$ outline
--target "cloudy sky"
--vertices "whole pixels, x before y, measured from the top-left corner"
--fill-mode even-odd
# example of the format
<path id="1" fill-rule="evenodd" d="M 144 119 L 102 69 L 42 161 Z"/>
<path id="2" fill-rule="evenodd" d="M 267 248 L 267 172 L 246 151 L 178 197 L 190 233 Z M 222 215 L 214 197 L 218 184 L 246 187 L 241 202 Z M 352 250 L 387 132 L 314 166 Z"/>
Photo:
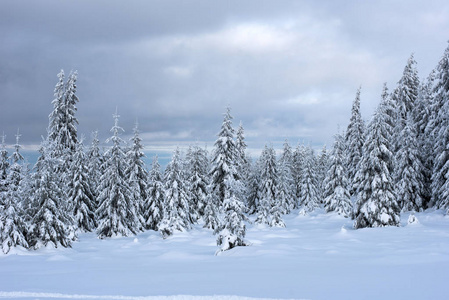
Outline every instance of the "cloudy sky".
<path id="1" fill-rule="evenodd" d="M 129 136 L 136 118 L 148 152 L 161 154 L 177 145 L 183 146 L 196 142 L 211 148 L 218 132 L 226 106 L 231 106 L 236 127 L 242 120 L 249 148 L 254 151 L 268 142 L 279 148 L 287 137 L 293 146 L 301 140 L 320 148 L 325 142 L 330 146 L 337 126 L 346 127 L 357 88 L 361 86 L 362 111 L 364 118 L 368 120 L 379 100 L 383 82 L 394 88 L 411 53 L 415 55 L 420 77 L 425 78 L 445 51 L 449 37 L 449 4 L 447 0 L 425 1 L 286 1 L 180 1 L 86 1 L 34 1 L 2 0 L 0 7 L 0 130 L 5 132 L 9 144 L 14 143 L 14 134 L 19 126 L 22 134 L 22 144 L 29 149 L 38 144 L 46 131 L 57 73 L 63 68 L 67 75 L 72 70 L 78 70 L 78 105 L 79 133 L 85 134 L 89 144 L 91 131 L 98 129 L 102 142 L 106 139 L 113 124 L 112 113 L 118 108 L 121 125 Z"/>

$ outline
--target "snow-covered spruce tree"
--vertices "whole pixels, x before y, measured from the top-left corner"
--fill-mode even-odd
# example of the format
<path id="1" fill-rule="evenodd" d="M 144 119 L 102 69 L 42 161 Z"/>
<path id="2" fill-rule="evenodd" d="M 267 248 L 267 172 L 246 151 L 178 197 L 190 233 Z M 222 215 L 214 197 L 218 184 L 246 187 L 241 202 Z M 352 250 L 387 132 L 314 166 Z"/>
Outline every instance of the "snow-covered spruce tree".
<path id="1" fill-rule="evenodd" d="M 434 138 L 433 142 L 434 161 L 431 186 L 432 192 L 432 202 L 436 208 L 448 209 L 448 203 L 449 195 L 447 191 L 449 176 L 448 177 L 449 163 L 449 90 L 449 46 L 445 51 L 443 56 L 440 60 L 436 70 L 437 70 L 433 92 L 434 103 L 432 108 L 435 113 L 434 118 L 430 125 L 432 131 L 430 136 Z"/>
<path id="2" fill-rule="evenodd" d="M 293 159 L 292 174 L 294 181 L 294 186 L 295 204 L 294 209 L 299 208 L 300 204 L 301 194 L 301 184 L 305 158 L 306 152 L 305 146 L 303 144 L 299 145 L 298 145 L 293 153 Z"/>
<path id="3" fill-rule="evenodd" d="M 0 207 L 0 244 L 4 253 L 7 254 L 12 247 L 21 246 L 27 248 L 29 247 L 26 236 L 27 236 L 27 225 L 25 221 L 25 215 L 22 209 L 21 204 L 22 201 L 19 186 L 14 185 L 14 180 L 11 180 L 8 186 L 8 190 L 4 194 L 5 196 Z"/>
<path id="4" fill-rule="evenodd" d="M 402 211 L 421 211 L 424 209 L 422 196 L 423 190 L 422 166 L 418 151 L 418 146 L 416 130 L 411 115 L 407 116 L 405 125 L 402 129 L 399 138 L 401 139 L 402 143 L 396 154 L 395 181 L 395 189 L 398 203 Z"/>
<path id="5" fill-rule="evenodd" d="M 405 126 L 407 118 L 410 117 L 414 122 L 413 115 L 414 109 L 417 101 L 419 90 L 420 83 L 416 66 L 416 62 L 412 53 L 408 60 L 403 72 L 403 74 L 399 82 L 397 87 L 393 93 L 392 100 L 396 102 L 398 122 L 395 123 L 397 127 L 395 131 L 398 136 L 400 136 L 400 133 Z M 397 151 L 401 147 L 402 141 L 397 139 L 395 147 Z"/>
<path id="6" fill-rule="evenodd" d="M 317 165 L 317 173 L 318 189 L 318 193 L 320 201 L 324 200 L 323 192 L 324 194 L 324 182 L 329 166 L 329 159 L 326 147 L 326 145 L 324 145 L 321 152 L 318 157 L 316 161 Z"/>
<path id="7" fill-rule="evenodd" d="M 218 217 L 219 211 L 218 200 L 216 196 L 213 192 L 213 186 L 209 183 L 206 190 L 206 194 L 204 212 L 203 216 L 204 222 L 203 228 L 206 228 L 214 230 L 214 232 L 219 228 L 220 224 L 219 215 Z"/>
<path id="8" fill-rule="evenodd" d="M 246 205 L 249 214 L 253 214 L 256 213 L 259 202 L 259 190 L 261 177 L 260 177 L 262 165 L 261 167 L 261 158 L 260 158 L 250 165 L 250 170 L 248 184 L 247 188 Z"/>
<path id="9" fill-rule="evenodd" d="M 6 179 L 8 175 L 10 165 L 9 163 L 8 156 L 8 152 L 6 148 L 5 142 L 5 138 L 6 138 L 5 134 L 3 132 L 2 138 L 2 142 L 0 152 L 0 193 L 6 191 L 7 189 L 6 183 Z"/>
<path id="10" fill-rule="evenodd" d="M 423 208 L 428 208 L 431 198 L 431 178 L 434 159 L 432 149 L 434 141 L 432 137 L 431 132 L 428 128 L 433 116 L 431 109 L 433 101 L 432 92 L 435 76 L 435 71 L 434 69 L 420 87 L 417 101 L 413 115 L 416 123 L 417 131 L 418 154 L 422 165 L 423 191 L 422 190 Z"/>
<path id="11" fill-rule="evenodd" d="M 276 197 L 278 194 L 277 188 L 278 182 L 278 175 L 275 151 L 274 151 L 273 147 L 269 147 L 265 146 L 261 156 L 261 176 L 259 186 L 259 203 L 257 209 L 257 217 L 254 223 L 267 224 L 271 226 L 286 227 L 281 217 L 281 207 L 282 205 Z"/>
<path id="12" fill-rule="evenodd" d="M 244 239 L 246 232 L 246 227 L 244 221 L 249 221 L 245 215 L 246 208 L 241 200 L 237 196 L 242 194 L 243 185 L 240 180 L 236 180 L 234 176 L 226 176 L 224 181 L 225 185 L 225 197 L 223 203 L 223 212 L 224 214 L 222 222 L 215 232 L 218 233 L 217 244 L 220 248 L 216 253 L 217 254 L 223 251 L 229 250 L 237 246 L 248 246 L 249 244 Z"/>
<path id="13" fill-rule="evenodd" d="M 345 144 L 343 136 L 338 133 L 335 137 L 334 145 L 330 157 L 330 165 L 324 181 L 325 183 L 323 194 L 324 198 L 324 207 L 327 213 L 334 211 L 345 217 L 350 217 L 352 213 L 352 204 L 348 188 L 348 181 L 346 171 L 347 166 L 345 160 Z"/>
<path id="14" fill-rule="evenodd" d="M 207 191 L 207 187 L 209 184 L 208 172 L 209 168 L 209 164 L 206 150 L 203 149 L 196 145 L 192 147 L 190 154 L 187 158 L 187 163 L 189 167 L 187 174 L 188 185 L 190 196 L 191 203 L 190 204 L 192 212 L 196 220 L 204 215 L 204 211 L 206 204 Z"/>
<path id="15" fill-rule="evenodd" d="M 225 198 L 226 188 L 225 180 L 229 180 L 228 177 L 232 176 L 234 181 L 241 182 L 241 178 L 237 172 L 238 162 L 237 152 L 234 137 L 234 130 L 232 126 L 232 117 L 230 113 L 230 108 L 227 108 L 227 111 L 224 115 L 224 119 L 217 139 L 214 145 L 213 155 L 210 174 L 212 188 L 218 200 L 217 204 L 221 207 L 223 204 Z M 243 194 L 235 195 L 240 201 Z M 244 193 L 244 189 L 240 189 L 239 193 Z"/>
<path id="16" fill-rule="evenodd" d="M 15 150 L 9 159 L 13 162 L 12 163 L 9 174 L 5 180 L 6 191 L 2 192 L 0 203 L 0 240 L 3 252 L 6 254 L 10 251 L 11 247 L 21 246 L 27 248 L 29 247 L 26 239 L 27 231 L 27 225 L 25 221 L 25 215 L 22 206 L 22 195 L 20 185 L 26 174 L 23 174 L 24 170 L 23 163 L 24 158 L 19 151 L 21 147 L 19 143 L 20 135 L 18 131 L 16 138 Z"/>
<path id="17" fill-rule="evenodd" d="M 53 100 L 54 110 L 50 115 L 49 134 L 49 139 L 62 147 L 63 150 L 75 151 L 78 142 L 76 125 L 79 123 L 75 115 L 77 110 L 76 105 L 79 100 L 76 94 L 76 90 L 77 72 L 71 72 L 65 85 L 63 84 L 64 78 L 64 73 L 62 70 L 58 75 L 59 81 L 55 88 L 55 99 Z"/>
<path id="18" fill-rule="evenodd" d="M 360 107 L 360 97 L 361 87 L 357 91 L 355 99 L 352 106 L 352 112 L 350 120 L 346 132 L 345 140 L 347 152 L 347 168 L 348 178 L 350 186 L 350 192 L 353 196 L 356 192 L 356 187 L 353 186 L 356 172 L 358 168 L 358 164 L 362 156 L 362 148 L 364 143 L 365 135 L 365 126 L 363 120 L 361 116 Z"/>
<path id="19" fill-rule="evenodd" d="M 292 174 L 292 167 L 293 155 L 292 150 L 287 140 L 283 144 L 283 151 L 279 159 L 278 164 L 278 176 L 277 195 L 276 197 L 281 205 L 280 206 L 282 214 L 289 214 L 295 206 L 294 184 L 294 180 Z"/>
<path id="20" fill-rule="evenodd" d="M 164 238 L 171 235 L 176 231 L 185 231 L 190 229 L 193 221 L 189 205 L 190 199 L 188 188 L 184 178 L 181 154 L 178 147 L 174 152 L 171 160 L 167 166 L 164 175 L 165 193 L 164 218 L 159 227 L 160 232 Z"/>
<path id="21" fill-rule="evenodd" d="M 299 202 L 304 211 L 309 212 L 313 211 L 320 206 L 320 201 L 318 189 L 318 184 L 316 166 L 316 159 L 312 149 L 309 145 L 305 150 L 303 161 L 303 167 L 301 171 L 300 184 L 300 197 Z"/>
<path id="22" fill-rule="evenodd" d="M 80 141 L 72 157 L 72 161 L 70 171 L 70 188 L 67 195 L 69 200 L 73 206 L 73 216 L 76 228 L 82 232 L 90 232 L 96 229 L 95 201 L 93 192 L 92 192 L 91 188 L 88 165 L 88 160 L 84 151 L 84 147 L 82 141 Z"/>
<path id="23" fill-rule="evenodd" d="M 359 184 L 358 189 L 358 196 L 354 212 L 354 225 L 355 229 L 367 227 L 400 226 L 400 209 L 394 191 L 394 185 L 392 175 L 394 158 L 393 157 L 391 137 L 394 129 L 392 124 L 391 107 L 391 100 L 384 87 L 382 95 L 382 100 L 367 128 L 367 136 L 363 148 L 363 155 L 359 165 L 359 169 L 356 175 L 356 180 Z"/>
<path id="24" fill-rule="evenodd" d="M 92 134 L 92 142 L 86 153 L 87 164 L 88 168 L 89 176 L 89 182 L 94 198 L 94 206 L 96 211 L 98 204 L 97 200 L 98 194 L 98 189 L 102 172 L 101 168 L 102 168 L 104 162 L 103 155 L 100 151 L 98 135 L 98 131 L 94 131 Z"/>
<path id="25" fill-rule="evenodd" d="M 105 153 L 104 172 L 101 177 L 98 192 L 98 198 L 99 206 L 96 212 L 98 219 L 98 224 L 97 233 L 99 238 L 115 236 L 127 236 L 135 234 L 142 226 L 137 215 L 134 195 L 125 174 L 126 166 L 124 153 L 121 146 L 124 141 L 119 137 L 120 133 L 124 131 L 118 124 L 119 116 L 117 112 L 113 115 L 115 124 L 111 129 L 112 135 L 106 142 L 112 142 L 112 147 Z"/>
<path id="26" fill-rule="evenodd" d="M 151 169 L 149 173 L 149 179 L 148 184 L 147 197 L 144 204 L 144 210 L 143 215 L 144 221 L 144 225 L 146 229 L 155 230 L 155 231 L 159 230 L 159 226 L 164 217 L 164 195 L 165 191 L 164 187 L 163 180 L 160 169 L 160 165 L 158 161 L 158 157 L 154 156 Z"/>
<path id="27" fill-rule="evenodd" d="M 63 204 L 65 195 L 59 184 L 59 180 L 57 170 L 62 162 L 58 159 L 50 155 L 55 151 L 51 148 L 55 145 L 46 140 L 41 144 L 41 155 L 40 160 L 36 163 L 34 181 L 34 192 L 32 196 L 32 206 L 31 211 L 27 214 L 32 216 L 28 239 L 29 246 L 35 249 L 45 246 L 50 245 L 56 247 L 60 246 L 67 247 L 71 247 L 72 241 L 76 240 L 74 221 L 66 206 Z"/>
<path id="28" fill-rule="evenodd" d="M 145 156 L 143 152 L 143 146 L 141 142 L 141 138 L 139 136 L 138 123 L 136 122 L 134 129 L 134 134 L 131 140 L 132 145 L 128 150 L 126 154 L 126 163 L 125 176 L 129 182 L 131 188 L 134 193 L 136 212 L 141 224 L 144 224 L 143 209 L 144 211 L 144 202 L 148 197 L 147 193 L 148 187 L 148 173 L 145 167 L 145 164 L 143 160 Z"/>
<path id="29" fill-rule="evenodd" d="M 14 151 L 10 157 L 9 159 L 12 163 L 10 167 L 10 173 L 8 177 L 9 178 L 8 180 L 9 184 L 12 183 L 17 187 L 18 187 L 25 174 L 23 174 L 23 166 L 24 158 L 20 152 L 21 147 L 20 143 L 20 139 L 21 135 L 20 136 L 19 128 L 16 135 L 16 143 L 14 146 Z"/>
<path id="30" fill-rule="evenodd" d="M 250 181 L 249 180 L 250 166 L 250 162 L 246 154 L 247 145 L 245 141 L 244 129 L 241 121 L 236 134 L 236 151 L 238 160 L 237 163 L 237 172 L 241 179 L 244 186 L 244 198 L 248 197 Z"/>

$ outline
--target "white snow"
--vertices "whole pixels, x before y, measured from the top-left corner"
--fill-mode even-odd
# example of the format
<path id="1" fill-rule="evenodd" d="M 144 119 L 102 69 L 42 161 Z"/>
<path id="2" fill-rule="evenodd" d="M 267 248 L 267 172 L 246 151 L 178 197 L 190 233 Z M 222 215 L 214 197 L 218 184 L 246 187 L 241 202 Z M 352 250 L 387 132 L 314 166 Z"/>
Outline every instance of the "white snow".
<path id="1" fill-rule="evenodd" d="M 182 300 L 215 299 L 236 300 L 258 298 L 283 299 L 377 299 L 447 299 L 447 294 L 444 288 L 449 277 L 449 217 L 442 211 L 428 211 L 414 214 L 419 220 L 419 226 L 407 226 L 409 214 L 402 214 L 401 227 L 369 228 L 354 230 L 351 220 L 335 214 L 326 214 L 321 209 L 300 217 L 297 210 L 284 217 L 287 228 L 257 227 L 249 224 L 245 240 L 252 243 L 249 247 L 238 247 L 215 256 L 217 248 L 212 232 L 197 224 L 191 231 L 179 232 L 163 240 L 157 232 L 149 231 L 136 236 L 99 240 L 94 233 L 80 234 L 78 242 L 74 242 L 71 249 L 49 247 L 33 251 L 15 248 L 7 255 L 0 255 L 0 298 L 9 299 L 145 299 Z"/>

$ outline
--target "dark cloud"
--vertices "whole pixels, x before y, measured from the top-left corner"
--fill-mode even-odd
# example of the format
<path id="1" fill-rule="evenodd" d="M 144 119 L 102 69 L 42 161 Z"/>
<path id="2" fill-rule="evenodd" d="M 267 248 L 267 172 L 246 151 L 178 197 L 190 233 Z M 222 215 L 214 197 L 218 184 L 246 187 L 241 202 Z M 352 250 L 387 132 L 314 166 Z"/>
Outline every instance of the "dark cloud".
<path id="1" fill-rule="evenodd" d="M 176 144 L 185 145 L 197 141 L 211 146 L 219 129 L 226 106 L 231 105 L 236 127 L 241 119 L 247 132 L 249 146 L 255 149 L 270 141 L 278 145 L 287 137 L 294 145 L 300 140 L 309 141 L 315 145 L 330 144 L 338 124 L 346 126 L 356 90 L 362 84 L 362 110 L 367 120 L 379 100 L 382 85 L 386 80 L 392 89 L 399 79 L 408 57 L 414 51 L 421 77 L 425 77 L 435 65 L 446 47 L 449 24 L 449 5 L 444 1 L 359 1 L 350 4 L 340 1 L 99 1 L 2 1 L 0 13 L 0 131 L 5 130 L 10 144 L 17 127 L 21 128 L 23 144 L 38 144 L 47 127 L 58 70 L 78 70 L 78 107 L 79 131 L 89 137 L 92 130 L 99 129 L 102 141 L 106 138 L 113 123 L 112 115 L 117 107 L 128 138 L 137 119 L 146 144 L 152 152 L 172 149 Z"/>

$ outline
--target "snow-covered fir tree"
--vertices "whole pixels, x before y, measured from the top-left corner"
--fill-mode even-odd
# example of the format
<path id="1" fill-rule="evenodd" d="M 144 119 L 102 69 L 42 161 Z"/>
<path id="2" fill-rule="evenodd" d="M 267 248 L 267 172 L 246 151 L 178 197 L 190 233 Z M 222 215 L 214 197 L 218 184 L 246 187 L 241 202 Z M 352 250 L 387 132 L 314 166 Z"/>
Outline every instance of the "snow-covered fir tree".
<path id="1" fill-rule="evenodd" d="M 89 162 L 85 153 L 82 139 L 78 144 L 78 145 L 72 157 L 72 161 L 70 171 L 70 188 L 67 195 L 69 200 L 72 204 L 73 208 L 73 216 L 76 228 L 81 231 L 90 232 L 96 229 L 96 219 L 95 210 L 96 210 L 94 194 L 91 188 L 88 164 Z"/>
<path id="2" fill-rule="evenodd" d="M 6 192 L 4 192 L 5 196 L 0 206 L 0 244 L 4 253 L 7 254 L 12 247 L 20 246 L 28 248 L 29 246 L 26 236 L 27 236 L 28 227 L 25 221 L 25 215 L 21 205 L 22 200 L 19 186 L 15 186 L 14 181 L 11 181 Z"/>
<path id="3" fill-rule="evenodd" d="M 405 125 L 407 118 L 412 118 L 412 121 L 414 121 L 413 116 L 414 109 L 417 101 L 419 90 L 420 83 L 416 66 L 416 62 L 412 53 L 408 60 L 403 72 L 403 74 L 399 82 L 397 87 L 392 95 L 392 100 L 396 102 L 398 122 L 396 122 L 396 134 L 399 136 L 402 129 Z M 403 141 L 397 140 L 395 147 L 397 151 Z"/>
<path id="4" fill-rule="evenodd" d="M 1 138 L 2 138 L 2 142 L 0 150 L 0 193 L 7 190 L 6 181 L 6 179 L 8 175 L 10 164 L 9 165 L 8 154 L 8 150 L 7 152 L 5 141 L 6 137 L 4 133 L 3 134 Z"/>
<path id="5" fill-rule="evenodd" d="M 128 150 L 126 154 L 126 163 L 125 176 L 129 182 L 130 187 L 134 194 L 133 197 L 135 200 L 136 213 L 139 219 L 141 224 L 145 223 L 143 215 L 144 206 L 144 202 L 148 197 L 147 193 L 148 187 L 148 173 L 145 166 L 143 159 L 146 156 L 143 152 L 143 147 L 141 139 L 139 136 L 138 123 L 136 122 L 133 132 L 135 133 L 131 139 L 131 146 Z"/>
<path id="6" fill-rule="evenodd" d="M 49 126 L 49 140 L 59 145 L 61 150 L 67 149 L 73 151 L 75 151 L 78 142 L 77 133 L 77 127 L 78 121 L 75 115 L 77 109 L 76 105 L 79 100 L 76 94 L 77 71 L 70 73 L 69 77 L 66 83 L 64 85 L 64 73 L 62 69 L 58 76 L 59 80 L 55 87 L 53 104 L 54 108 L 49 117 L 50 121 Z"/>
<path id="7" fill-rule="evenodd" d="M 213 192 L 217 198 L 217 204 L 221 207 L 224 201 L 226 192 L 226 186 L 225 181 L 230 180 L 229 177 L 233 177 L 233 180 L 242 183 L 237 169 L 239 160 L 237 154 L 236 145 L 234 139 L 234 130 L 232 126 L 232 117 L 230 113 L 230 108 L 227 108 L 221 128 L 214 146 L 210 175 Z M 240 201 L 243 194 L 235 195 Z M 239 193 L 244 193 L 244 189 L 240 189 Z"/>
<path id="8" fill-rule="evenodd" d="M 261 224 L 267 224 L 271 226 L 286 227 L 281 217 L 281 212 L 286 205 L 285 203 L 280 203 L 277 198 L 278 194 L 277 188 L 278 184 L 278 174 L 276 156 L 274 149 L 270 145 L 270 147 L 265 146 L 261 156 L 261 176 L 259 184 L 259 202 L 257 208 L 257 217 L 255 222 Z"/>
<path id="9" fill-rule="evenodd" d="M 217 240 L 217 245 L 220 247 L 217 253 L 231 249 L 237 246 L 245 246 L 250 245 L 244 239 L 246 232 L 246 228 L 245 221 L 249 221 L 245 215 L 246 209 L 243 202 L 237 197 L 242 194 L 243 187 L 242 183 L 233 176 L 227 176 L 224 182 L 225 184 L 225 197 L 223 203 L 223 211 L 224 215 L 220 225 L 215 231 L 218 235 Z"/>
<path id="10" fill-rule="evenodd" d="M 448 174 L 449 168 L 449 46 L 445 51 L 436 69 L 436 75 L 433 93 L 433 109 L 435 113 L 431 126 L 433 141 L 434 163 L 432 177 L 432 202 L 435 207 L 442 209 L 449 209 L 449 194 L 448 190 L 449 184 L 449 178 Z"/>
<path id="11" fill-rule="evenodd" d="M 251 164 L 247 188 L 246 205 L 249 214 L 253 214 L 256 213 L 259 202 L 259 192 L 261 176 L 261 169 L 262 167 L 261 158 L 260 158 Z"/>
<path id="12" fill-rule="evenodd" d="M 302 143 L 295 148 L 295 149 L 293 153 L 293 157 L 292 174 L 294 181 L 294 186 L 295 204 L 294 209 L 299 208 L 300 204 L 301 194 L 301 187 L 302 177 L 305 160 L 306 152 L 307 152 L 305 147 Z"/>
<path id="13" fill-rule="evenodd" d="M 27 248 L 29 247 L 26 237 L 27 233 L 27 225 L 25 221 L 25 216 L 22 205 L 22 196 L 21 183 L 26 174 L 24 174 L 23 157 L 19 151 L 21 147 L 19 143 L 20 135 L 18 130 L 16 138 L 15 150 L 10 158 L 12 162 L 9 173 L 4 181 L 6 190 L 0 193 L 0 240 L 3 252 L 8 253 L 12 247 L 21 246 Z"/>
<path id="14" fill-rule="evenodd" d="M 98 196 L 98 189 L 102 172 L 102 167 L 104 163 L 103 155 L 100 151 L 98 135 L 98 131 L 94 131 L 92 134 L 92 140 L 91 144 L 86 153 L 86 156 L 89 175 L 89 182 L 94 198 L 94 203 L 95 210 L 98 206 L 97 198 Z"/>
<path id="15" fill-rule="evenodd" d="M 294 181 L 292 174 L 292 170 L 293 154 L 292 150 L 287 140 L 283 144 L 283 151 L 279 159 L 278 164 L 278 176 L 277 195 L 276 197 L 281 204 L 280 206 L 283 214 L 289 214 L 295 206 Z"/>
<path id="16" fill-rule="evenodd" d="M 320 201 L 324 201 L 323 191 L 324 193 L 324 182 L 329 166 L 329 159 L 326 147 L 326 145 L 324 145 L 316 161 L 317 164 L 316 169 L 317 173 L 318 189 L 318 193 Z"/>
<path id="17" fill-rule="evenodd" d="M 394 159 L 392 149 L 393 148 L 391 138 L 394 130 L 391 112 L 391 100 L 386 91 L 386 86 L 382 94 L 382 100 L 367 128 L 367 136 L 363 148 L 363 155 L 359 164 L 359 169 L 356 175 L 356 181 L 359 183 L 358 188 L 358 196 L 354 212 L 354 228 L 393 226 L 400 226 L 400 208 L 396 200 L 396 196 L 394 190 L 394 184 L 392 176 Z"/>
<path id="18" fill-rule="evenodd" d="M 220 225 L 219 214 L 219 207 L 217 203 L 217 196 L 216 198 L 213 192 L 213 187 L 210 183 L 207 187 L 206 192 L 205 204 L 203 216 L 204 223 L 203 227 L 206 228 L 214 230 L 214 232 L 218 229 Z"/>
<path id="19" fill-rule="evenodd" d="M 21 147 L 20 143 L 20 139 L 21 135 L 18 128 L 18 130 L 16 136 L 16 143 L 14 146 L 14 151 L 11 155 L 9 159 L 12 163 L 10 167 L 10 171 L 9 178 L 8 182 L 11 183 L 12 182 L 17 188 L 25 175 L 24 173 L 23 175 L 23 168 L 24 158 L 20 152 Z"/>
<path id="20" fill-rule="evenodd" d="M 415 109 L 413 113 L 414 119 L 416 123 L 417 133 L 418 153 L 422 168 L 423 188 L 422 192 L 423 208 L 427 208 L 431 199 L 431 180 L 434 158 L 432 149 L 434 140 L 428 127 L 432 119 L 433 115 L 431 108 L 433 101 L 432 92 L 435 76 L 435 70 L 433 70 L 424 82 L 421 84 Z"/>
<path id="21" fill-rule="evenodd" d="M 74 221 L 64 202 L 66 196 L 59 184 L 59 175 L 57 171 L 62 163 L 59 159 L 52 157 L 53 149 L 54 144 L 48 142 L 48 140 L 44 140 L 41 146 L 41 156 L 35 168 L 36 172 L 34 178 L 34 192 L 32 196 L 32 204 L 31 211 L 27 213 L 32 216 L 28 239 L 29 245 L 35 249 L 49 245 L 56 247 L 60 246 L 67 247 L 71 247 L 72 241 L 76 240 Z"/>
<path id="22" fill-rule="evenodd" d="M 207 189 L 209 182 L 208 172 L 209 168 L 208 156 L 206 151 L 197 145 L 196 145 L 191 148 L 190 154 L 187 158 L 188 172 L 186 172 L 191 203 L 190 204 L 192 213 L 195 217 L 195 220 L 204 215 L 204 210 L 206 205 Z"/>
<path id="23" fill-rule="evenodd" d="M 96 212 L 98 219 L 98 224 L 97 233 L 100 238 L 115 236 L 127 236 L 135 234 L 142 227 L 136 211 L 137 209 L 134 194 L 125 173 L 126 168 L 125 155 L 121 146 L 124 142 L 119 135 L 124 131 L 118 124 L 119 116 L 117 112 L 113 115 L 114 119 L 114 125 L 111 129 L 112 135 L 106 142 L 112 142 L 112 147 L 105 152 L 104 171 L 101 177 L 98 192 L 98 198 L 99 206 Z"/>
<path id="24" fill-rule="evenodd" d="M 399 205 L 403 211 L 421 211 L 424 209 L 422 196 L 423 190 L 423 179 L 422 166 L 418 151 L 418 146 L 416 129 L 411 115 L 407 116 L 405 125 L 402 129 L 399 137 L 402 143 L 396 154 L 395 181 L 395 189 L 398 202 Z"/>
<path id="25" fill-rule="evenodd" d="M 330 165 L 324 181 L 324 188 L 323 192 L 324 200 L 324 207 L 327 213 L 334 211 L 346 217 L 350 217 L 352 213 L 352 206 L 351 197 L 348 188 L 348 181 L 346 173 L 346 169 L 347 167 L 345 159 L 345 144 L 343 136 L 338 133 L 335 137 L 333 148 L 330 157 Z"/>
<path id="26" fill-rule="evenodd" d="M 350 191 L 351 195 L 355 194 L 356 188 L 353 186 L 356 172 L 358 168 L 358 164 L 362 156 L 362 148 L 364 143 L 365 135 L 365 126 L 363 120 L 361 116 L 360 107 L 360 98 L 361 88 L 359 88 L 356 93 L 356 97 L 353 103 L 351 117 L 346 132 L 345 140 L 347 152 L 347 163 L 348 167 L 347 170 L 348 178 L 350 186 Z"/>
<path id="27" fill-rule="evenodd" d="M 237 171 L 243 183 L 244 187 L 244 198 L 248 197 L 250 181 L 249 180 L 250 166 L 250 162 L 246 154 L 247 145 L 245 139 L 244 128 L 241 122 L 240 123 L 236 133 L 236 141 L 237 165 Z"/>
<path id="28" fill-rule="evenodd" d="M 190 198 L 187 184 L 183 172 L 183 163 L 179 147 L 174 152 L 171 160 L 167 166 L 164 175 L 165 193 L 164 218 L 159 228 L 163 237 L 171 235 L 176 231 L 185 231 L 190 229 L 194 220 L 189 206 Z"/>
<path id="29" fill-rule="evenodd" d="M 320 202 L 321 202 L 318 188 L 318 184 L 316 166 L 316 158 L 311 147 L 309 146 L 305 148 L 299 185 L 300 187 L 300 194 L 299 203 L 303 210 L 307 212 L 313 211 L 320 206 Z"/>
<path id="30" fill-rule="evenodd" d="M 155 230 L 159 230 L 159 226 L 164 217 L 164 198 L 165 190 L 159 162 L 156 155 L 153 159 L 152 166 L 149 175 L 147 197 L 144 203 L 144 212 L 143 210 L 144 225 L 146 229 Z"/>

